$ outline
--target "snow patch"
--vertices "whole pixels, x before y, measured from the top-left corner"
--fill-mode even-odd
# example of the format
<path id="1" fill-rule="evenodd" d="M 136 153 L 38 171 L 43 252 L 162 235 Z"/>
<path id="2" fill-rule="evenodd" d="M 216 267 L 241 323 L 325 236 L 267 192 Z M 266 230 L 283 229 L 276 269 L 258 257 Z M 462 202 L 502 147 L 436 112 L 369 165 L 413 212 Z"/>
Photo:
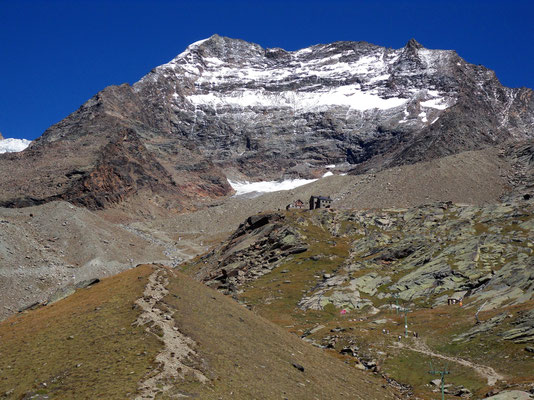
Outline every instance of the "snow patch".
<path id="1" fill-rule="evenodd" d="M 292 61 L 283 66 L 271 67 L 252 61 L 243 65 L 222 65 L 221 61 L 211 57 L 203 58 L 207 68 L 203 72 L 202 77 L 196 83 L 219 83 L 223 84 L 231 80 L 239 79 L 242 83 L 258 83 L 262 84 L 280 82 L 290 77 L 313 77 L 317 78 L 326 77 L 330 78 L 335 77 L 357 76 L 371 83 L 389 79 L 388 67 L 392 60 L 385 60 L 385 50 L 380 50 L 370 55 L 346 61 L 340 61 L 345 56 L 349 56 L 353 51 L 351 51 L 311 60 L 302 60 L 301 55 L 311 52 L 309 48 L 292 53 Z M 180 66 L 191 62 L 189 48 L 166 65 L 170 67 Z"/>
<path id="2" fill-rule="evenodd" d="M 25 150 L 29 146 L 31 142 L 30 140 L 22 139 L 7 138 L 5 139 L 0 139 L 0 154 L 4 153 L 13 152 L 19 152 Z"/>
<path id="3" fill-rule="evenodd" d="M 383 74 L 385 75 L 381 75 L 374 77 L 370 78 L 367 83 L 371 84 L 379 81 L 383 81 L 389 79 L 391 75 L 389 74 Z"/>
<path id="4" fill-rule="evenodd" d="M 206 63 L 211 64 L 220 65 L 224 64 L 224 61 L 220 60 L 219 58 L 211 57 L 205 57 L 203 58 Z"/>
<path id="5" fill-rule="evenodd" d="M 302 112 L 308 112 L 312 110 L 321 110 L 326 109 L 330 106 L 345 106 L 351 109 L 362 111 L 376 109 L 384 110 L 394 108 L 405 104 L 409 99 L 395 97 L 383 98 L 371 91 L 365 92 L 361 90 L 359 84 L 333 88 L 328 90 L 322 90 L 314 92 L 298 92 L 294 91 L 270 92 L 260 89 L 245 89 L 226 94 L 214 93 L 190 95 L 186 98 L 194 105 L 201 105 L 221 107 L 228 106 L 274 108 L 291 108 L 295 111 Z"/>
<path id="6" fill-rule="evenodd" d="M 236 192 L 236 196 L 253 193 L 263 193 L 294 189 L 295 188 L 316 181 L 316 179 L 292 179 L 280 181 L 268 181 L 252 182 L 244 181 L 246 182 L 233 181 L 229 179 L 227 180 L 231 186 Z"/>
<path id="7" fill-rule="evenodd" d="M 294 54 L 298 55 L 310 53 L 312 52 L 312 49 L 310 48 L 305 48 L 294 52 Z"/>
<path id="8" fill-rule="evenodd" d="M 447 99 L 440 97 L 436 98 L 435 98 L 419 103 L 423 107 L 432 108 L 440 110 L 444 110 L 448 108 L 449 106 L 449 102 Z"/>
<path id="9" fill-rule="evenodd" d="M 326 177 L 335 175 L 330 171 L 327 171 L 322 177 Z"/>
<path id="10" fill-rule="evenodd" d="M 424 123 L 428 122 L 427 115 L 425 111 L 422 112 L 418 115 Z"/>
<path id="11" fill-rule="evenodd" d="M 408 122 L 407 118 L 411 115 L 410 114 L 407 110 L 408 109 L 404 109 L 404 114 L 403 119 L 399 121 L 399 125 L 400 124 Z"/>
<path id="12" fill-rule="evenodd" d="M 188 46 L 188 48 L 192 48 L 197 47 L 201 44 L 207 41 L 208 39 L 209 41 L 209 38 L 205 38 L 207 39 L 204 39 L 194 42 Z"/>
<path id="13" fill-rule="evenodd" d="M 425 65 L 429 72 L 435 72 L 436 68 L 439 64 L 447 61 L 451 55 L 451 51 L 447 50 L 438 50 L 422 49 L 418 49 L 418 55 Z"/>

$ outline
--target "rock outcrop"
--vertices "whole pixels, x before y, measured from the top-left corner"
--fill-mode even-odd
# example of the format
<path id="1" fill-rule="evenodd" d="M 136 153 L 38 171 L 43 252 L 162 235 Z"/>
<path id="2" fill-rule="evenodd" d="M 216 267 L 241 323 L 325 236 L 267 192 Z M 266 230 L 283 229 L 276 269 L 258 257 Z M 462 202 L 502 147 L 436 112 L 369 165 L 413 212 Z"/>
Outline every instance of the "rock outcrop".
<path id="1" fill-rule="evenodd" d="M 283 268 L 295 254 L 314 249 L 332 242 L 336 237 L 350 242 L 350 250 L 335 271 L 318 277 L 315 285 L 303 295 L 298 305 L 302 309 L 322 310 L 329 305 L 339 308 L 372 310 L 381 304 L 394 302 L 397 295 L 403 303 L 415 301 L 431 306 L 446 305 L 449 298 L 465 298 L 489 310 L 512 304 L 523 304 L 534 298 L 532 280 L 534 276 L 533 249 L 534 233 L 532 203 L 525 201 L 506 205 L 461 206 L 450 203 L 441 203 L 408 209 L 372 210 L 361 211 L 325 210 L 302 212 L 299 217 L 275 214 L 252 217 L 236 231 L 229 241 L 201 258 L 196 264 L 196 278 L 222 289 L 237 293 L 249 281 L 271 272 L 276 267 Z M 517 328 L 505 334 L 505 339 L 532 341 L 532 319 L 529 313 L 517 324 Z M 473 337 L 499 323 L 489 321 L 465 336 Z M 315 261 L 331 255 L 327 253 L 321 256 L 308 257 L 299 261 L 312 268 Z M 312 239 L 304 231 L 311 225 L 321 228 Z"/>
<path id="2" fill-rule="evenodd" d="M 240 284 L 253 280 L 270 272 L 277 267 L 291 255 L 305 252 L 307 249 L 296 231 L 284 224 L 284 216 L 280 214 L 265 214 L 249 217 L 224 244 L 200 258 L 199 265 L 201 266 L 195 274 L 196 279 L 200 280 L 220 290 L 230 293 L 236 292 Z"/>

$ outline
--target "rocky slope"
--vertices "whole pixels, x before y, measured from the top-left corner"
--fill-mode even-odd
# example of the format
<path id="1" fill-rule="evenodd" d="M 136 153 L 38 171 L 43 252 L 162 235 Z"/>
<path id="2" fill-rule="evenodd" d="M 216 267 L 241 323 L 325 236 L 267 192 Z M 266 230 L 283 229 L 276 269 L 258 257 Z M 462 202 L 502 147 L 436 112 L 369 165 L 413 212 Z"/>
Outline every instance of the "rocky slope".
<path id="1" fill-rule="evenodd" d="M 243 223 L 221 248 L 212 251 L 201 257 L 200 262 L 201 268 L 196 272 L 195 277 L 204 282 L 219 289 L 224 289 L 228 294 L 237 290 L 237 286 L 243 282 L 253 280 L 268 273 L 274 269 L 290 255 L 305 252 L 307 248 L 293 229 L 284 225 L 284 216 L 280 214 L 264 214 L 266 215 L 251 216 Z M 218 260 L 216 266 L 212 265 L 214 257 Z"/>
<path id="2" fill-rule="evenodd" d="M 61 122 L 51 127 L 23 153 L 0 156 L 0 169 L 13 172 L 0 176 L 0 205 L 10 207 L 34 205 L 60 198 L 92 209 L 105 208 L 136 196 L 163 207 L 182 207 L 231 193 L 226 177 L 257 180 L 287 176 L 313 177 L 324 173 L 326 165 L 337 165 L 342 171 L 351 170 L 355 173 L 436 158 L 507 141 L 517 142 L 533 137 L 534 102 L 531 89 L 510 89 L 502 86 L 491 70 L 467 63 L 453 51 L 425 49 L 413 39 L 400 49 L 389 49 L 363 42 L 337 42 L 290 52 L 280 49 L 265 49 L 255 44 L 214 35 L 210 38 L 193 44 L 169 63 L 158 67 L 132 86 L 126 84 L 106 88 Z"/>
<path id="3" fill-rule="evenodd" d="M 174 206 L 182 204 L 188 198 L 222 195 L 229 192 L 230 188 L 219 172 L 213 170 L 211 163 L 203 158 L 200 168 L 193 167 L 200 157 L 181 145 L 171 150 L 176 155 L 173 165 L 168 166 L 147 148 L 148 144 L 141 135 L 147 132 L 155 136 L 154 128 L 150 127 L 149 117 L 143 114 L 141 104 L 128 85 L 105 89 L 64 120 L 50 128 L 24 152 L 4 155 L 0 159 L 3 171 L 12 168 L 13 173 L 2 175 L 2 200 L 0 204 L 5 207 L 21 207 L 40 204 L 55 200 L 66 200 L 74 204 L 96 209 L 119 203 L 129 197 L 146 195 L 147 200 L 157 202 L 157 198 L 162 196 L 168 201 L 159 203 L 165 208 L 171 198 Z"/>
<path id="4" fill-rule="evenodd" d="M 534 194 L 534 140 L 518 143 L 506 149 L 506 155 L 510 163 L 513 167 L 514 173 L 510 176 L 513 178 L 512 185 L 515 188 L 505 198 L 506 201 L 510 201 L 516 199 L 530 199 Z"/>
<path id="5" fill-rule="evenodd" d="M 139 235 L 134 231 L 122 225 L 103 218 L 83 208 L 76 207 L 66 202 L 54 202 L 39 206 L 22 209 L 0 209 L 0 320 L 22 309 L 41 303 L 51 302 L 72 293 L 76 287 L 97 279 L 117 273 L 143 262 L 162 260 L 169 262 L 174 255 L 169 243 L 158 242 Z"/>
<path id="6" fill-rule="evenodd" d="M 358 309 L 374 305 L 368 298 L 361 298 L 361 293 L 376 297 L 379 305 L 396 294 L 404 301 L 420 301 L 429 305 L 443 304 L 455 292 L 465 291 L 464 296 L 477 298 L 479 302 L 487 301 L 486 308 L 491 309 L 505 304 L 521 304 L 534 298 L 533 276 L 534 266 L 533 262 L 534 222 L 531 202 L 481 207 L 471 206 L 458 206 L 451 203 L 442 203 L 410 209 L 391 209 L 360 211 L 339 211 L 301 212 L 296 215 L 270 214 L 251 217 L 220 247 L 199 259 L 199 268 L 196 273 L 197 278 L 208 281 L 229 280 L 236 285 L 234 291 L 239 290 L 239 284 L 261 276 L 284 264 L 294 254 L 304 253 L 313 245 L 305 231 L 310 223 L 325 230 L 323 240 L 341 238 L 348 239 L 351 249 L 337 271 L 318 283 L 308 295 L 303 297 L 299 305 L 303 309 L 321 309 L 331 303 L 338 308 Z"/>
<path id="7" fill-rule="evenodd" d="M 435 160 L 357 176 L 330 176 L 291 190 L 264 194 L 256 197 L 238 196 L 212 202 L 199 210 L 182 213 L 160 208 L 149 201 L 127 199 L 119 206 L 96 212 L 59 201 L 21 209 L 0 208 L 0 219 L 3 228 L 0 232 L 0 274 L 3 278 L 0 319 L 37 302 L 44 302 L 55 293 L 68 293 L 81 281 L 103 277 L 130 267 L 134 263 L 159 261 L 172 266 L 207 251 L 213 246 L 228 238 L 249 215 L 281 209 L 298 198 L 306 200 L 313 194 L 326 194 L 332 196 L 336 209 L 383 207 L 411 207 L 439 200 L 450 200 L 461 203 L 485 204 L 495 202 L 515 184 L 514 166 L 509 164 L 506 157 L 501 157 L 498 150 L 489 149 L 481 151 L 464 153 Z M 464 170 L 472 170 L 468 176 Z"/>
<path id="8" fill-rule="evenodd" d="M 530 354 L 534 349 L 534 320 L 532 310 L 534 303 L 534 232 L 532 199 L 522 199 L 511 203 L 476 206 L 437 203 L 406 209 L 335 210 L 293 211 L 251 217 L 223 245 L 184 266 L 188 273 L 225 293 L 318 346 L 335 349 L 360 368 L 380 371 L 389 377 L 411 386 L 413 392 L 426 398 L 429 389 L 424 378 L 429 359 L 449 361 L 455 372 L 449 392 L 461 396 L 476 392 L 475 398 L 512 386 L 530 390 L 534 360 Z M 409 339 L 404 338 L 404 316 L 395 310 L 409 308 Z M 405 372 L 402 362 L 414 364 L 412 374 Z M 448 305 L 448 299 L 462 299 L 463 305 Z"/>

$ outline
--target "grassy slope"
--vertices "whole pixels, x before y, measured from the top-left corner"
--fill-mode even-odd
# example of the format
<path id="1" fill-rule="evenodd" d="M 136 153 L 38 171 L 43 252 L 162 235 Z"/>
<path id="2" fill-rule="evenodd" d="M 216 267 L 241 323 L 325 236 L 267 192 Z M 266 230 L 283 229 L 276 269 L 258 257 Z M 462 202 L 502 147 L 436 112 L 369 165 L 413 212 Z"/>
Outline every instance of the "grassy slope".
<path id="1" fill-rule="evenodd" d="M 91 288 L 80 290 L 68 298 L 46 307 L 12 317 L 0 323 L 0 394 L 11 392 L 7 398 L 22 398 L 26 393 L 47 394 L 50 398 L 71 399 L 123 399 L 136 391 L 138 381 L 142 379 L 161 347 L 160 341 L 145 332 L 143 328 L 131 326 L 140 313 L 132 308 L 135 300 L 141 297 L 152 267 L 143 266 L 104 280 Z"/>
<path id="2" fill-rule="evenodd" d="M 241 298 L 252 306 L 262 315 L 280 325 L 291 326 L 293 332 L 314 323 L 323 323 L 337 316 L 336 310 L 327 307 L 325 311 L 312 311 L 305 313 L 295 307 L 302 297 L 304 293 L 312 289 L 322 277 L 323 274 L 331 273 L 341 266 L 349 251 L 349 243 L 346 238 L 336 238 L 325 236 L 326 232 L 320 227 L 311 223 L 299 228 L 309 246 L 309 250 L 293 257 L 269 274 L 265 275 L 250 283 Z M 287 214 L 290 220 L 298 218 L 298 214 Z"/>
<path id="3" fill-rule="evenodd" d="M 328 355 L 323 351 L 307 344 L 285 330 L 254 314 L 231 299 L 192 281 L 184 275 L 178 274 L 177 279 L 171 279 L 167 301 L 170 306 L 177 309 L 175 319 L 182 332 L 197 341 L 199 354 L 205 361 L 204 369 L 213 381 L 204 385 L 194 382 L 180 384 L 179 389 L 203 399 L 349 399 L 383 399 L 394 398 L 390 391 L 381 387 L 383 381 L 360 371 Z M 295 368 L 293 363 L 303 365 L 304 373 Z"/>
<path id="4" fill-rule="evenodd" d="M 52 305 L 17 315 L 0 323 L 0 397 L 19 399 L 29 394 L 55 399 L 115 399 L 134 398 L 138 385 L 155 366 L 154 358 L 162 349 L 162 343 L 156 336 L 145 332 L 144 328 L 132 326 L 140 312 L 132 305 L 142 294 L 153 267 L 145 265 L 104 280 L 91 288 L 79 290 L 71 296 Z M 198 357 L 191 361 L 211 380 L 204 385 L 190 378 L 176 380 L 174 392 L 158 394 L 157 398 L 170 398 L 178 393 L 189 394 L 201 399 L 344 399 L 383 399 L 394 398 L 392 390 L 382 388 L 383 380 L 367 375 L 311 346 L 272 323 L 256 315 L 232 300 L 192 280 L 186 275 L 169 273 L 169 294 L 164 301 L 169 309 L 176 310 L 174 317 L 176 325 L 181 332 L 195 340 Z M 304 366 L 303 372 L 294 367 L 293 362 Z"/>

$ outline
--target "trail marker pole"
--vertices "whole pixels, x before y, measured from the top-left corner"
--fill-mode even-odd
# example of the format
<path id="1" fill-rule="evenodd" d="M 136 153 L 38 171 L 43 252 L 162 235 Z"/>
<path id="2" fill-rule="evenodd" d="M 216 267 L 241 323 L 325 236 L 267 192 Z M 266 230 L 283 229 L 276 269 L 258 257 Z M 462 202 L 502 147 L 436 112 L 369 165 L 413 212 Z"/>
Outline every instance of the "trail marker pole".
<path id="1" fill-rule="evenodd" d="M 405 326 L 405 338 L 409 337 L 408 336 L 408 330 L 407 313 L 411 311 L 410 310 L 406 308 L 403 308 L 405 323 L 404 328 Z"/>
<path id="2" fill-rule="evenodd" d="M 440 372 L 439 370 L 435 370 L 432 365 L 432 363 L 430 360 L 430 369 L 429 373 L 433 375 L 440 375 L 441 385 L 441 395 L 442 400 L 445 400 L 444 391 L 445 374 L 446 375 L 447 375 L 451 372 L 448 371 L 448 366 L 444 366 L 446 367 L 442 370 Z"/>

